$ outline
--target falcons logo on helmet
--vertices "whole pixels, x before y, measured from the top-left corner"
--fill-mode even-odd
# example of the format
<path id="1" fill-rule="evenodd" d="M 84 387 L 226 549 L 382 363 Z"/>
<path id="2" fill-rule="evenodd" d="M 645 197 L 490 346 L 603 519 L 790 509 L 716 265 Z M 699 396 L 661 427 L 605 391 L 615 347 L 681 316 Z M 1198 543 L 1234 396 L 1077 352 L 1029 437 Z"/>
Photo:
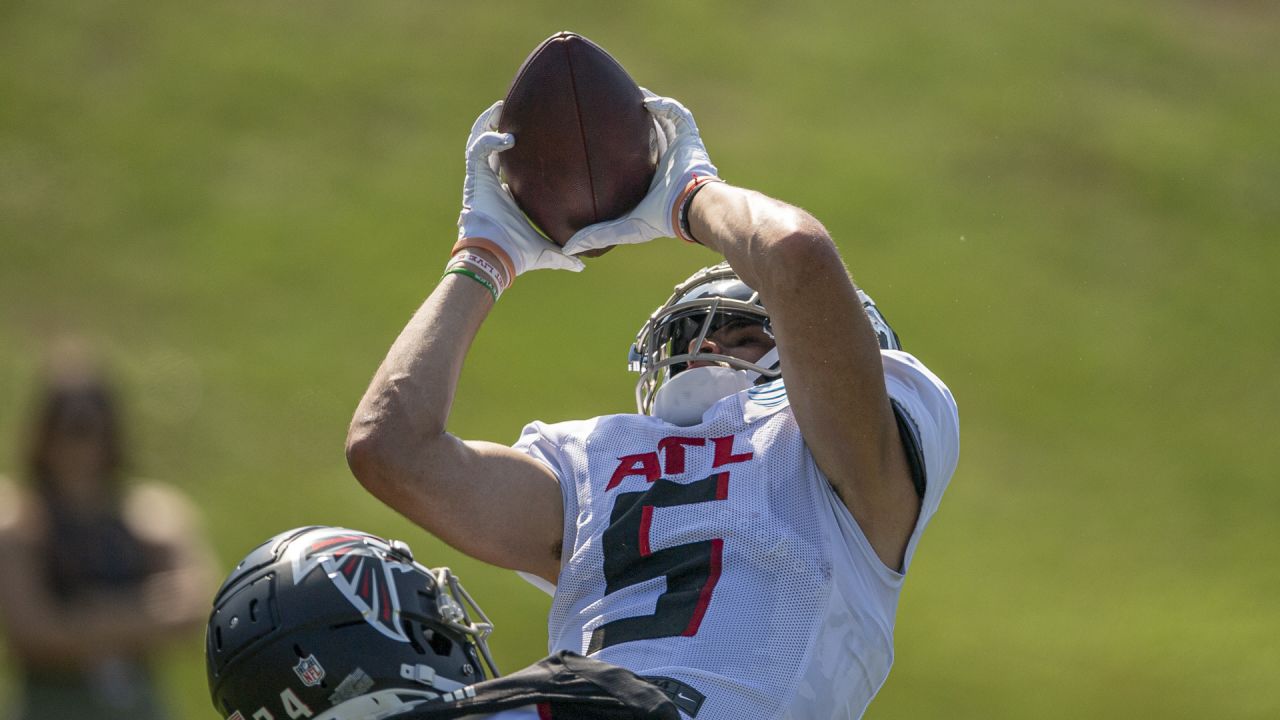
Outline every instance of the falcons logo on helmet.
<path id="1" fill-rule="evenodd" d="M 316 534 L 292 546 L 293 556 L 292 561 L 294 584 L 299 584 L 319 566 L 339 591 L 362 615 L 367 623 L 389 638 L 402 642 L 410 642 L 401 626 L 399 596 L 393 571 L 412 572 L 412 567 L 389 556 L 390 546 L 375 537 L 342 529 L 334 529 Z"/>

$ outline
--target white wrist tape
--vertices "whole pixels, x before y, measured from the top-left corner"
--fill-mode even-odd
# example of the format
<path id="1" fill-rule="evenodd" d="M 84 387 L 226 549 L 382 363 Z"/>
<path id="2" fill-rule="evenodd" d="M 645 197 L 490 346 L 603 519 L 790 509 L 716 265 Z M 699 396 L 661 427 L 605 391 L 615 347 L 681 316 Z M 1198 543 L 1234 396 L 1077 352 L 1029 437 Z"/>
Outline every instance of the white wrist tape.
<path id="1" fill-rule="evenodd" d="M 446 268 L 452 268 L 458 263 L 465 263 L 487 276 L 501 290 L 505 291 L 510 284 L 506 279 L 506 273 L 496 265 L 481 255 L 464 249 L 453 255 Z"/>

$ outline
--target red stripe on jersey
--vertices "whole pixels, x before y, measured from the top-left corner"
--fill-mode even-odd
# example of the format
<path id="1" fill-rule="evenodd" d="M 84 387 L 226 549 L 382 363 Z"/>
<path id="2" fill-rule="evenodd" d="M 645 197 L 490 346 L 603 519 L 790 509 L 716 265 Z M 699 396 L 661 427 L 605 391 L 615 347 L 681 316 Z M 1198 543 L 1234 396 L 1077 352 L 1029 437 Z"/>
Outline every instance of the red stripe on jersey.
<path id="1" fill-rule="evenodd" d="M 552 720 L 551 708 L 549 703 L 538 703 L 536 706 L 539 720 Z"/>
<path id="2" fill-rule="evenodd" d="M 709 576 L 700 593 L 698 601 L 689 624 L 681 635 L 688 637 L 694 636 L 697 632 L 710 602 L 713 590 L 717 583 L 721 573 L 721 567 L 723 544 L 723 539 L 712 539 L 711 544 L 711 550 Z"/>
<path id="3" fill-rule="evenodd" d="M 651 553 L 650 543 L 649 538 L 654 506 L 649 505 L 642 506 L 642 513 L 639 530 L 639 555 L 642 557 L 648 557 Z"/>

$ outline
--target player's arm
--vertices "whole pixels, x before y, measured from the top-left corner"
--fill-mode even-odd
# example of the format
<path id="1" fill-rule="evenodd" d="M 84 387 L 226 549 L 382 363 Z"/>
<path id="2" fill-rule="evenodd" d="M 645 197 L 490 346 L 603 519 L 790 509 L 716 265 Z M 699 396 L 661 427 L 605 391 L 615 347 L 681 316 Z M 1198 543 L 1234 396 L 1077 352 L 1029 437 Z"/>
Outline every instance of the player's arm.
<path id="1" fill-rule="evenodd" d="M 524 454 L 494 443 L 461 440 L 447 431 L 447 421 L 465 356 L 494 300 L 484 287 L 466 276 L 447 275 L 409 322 L 390 349 L 360 403 L 348 431 L 347 456 L 354 475 L 373 495 L 460 551 L 498 566 L 530 572 L 554 581 L 559 568 L 558 549 L 562 534 L 563 508 L 559 484 L 548 468 Z"/>
<path id="2" fill-rule="evenodd" d="M 920 505 L 885 386 L 878 341 L 836 247 L 823 226 L 805 211 L 761 194 L 722 183 L 708 183 L 694 195 L 688 210 L 689 230 L 697 241 L 723 254 L 745 283 L 758 291 L 771 319 L 791 405 L 801 432 L 816 461 L 850 511 L 885 565 L 900 568 Z"/>
<path id="3" fill-rule="evenodd" d="M 462 440 L 447 432 L 447 422 L 465 356 L 496 299 L 495 283 L 504 288 L 518 274 L 533 268 L 581 269 L 581 263 L 561 254 L 532 230 L 497 178 L 490 161 L 493 154 L 513 145 L 512 137 L 495 133 L 501 103 L 479 116 L 469 140 L 458 248 L 478 257 L 480 265 L 463 265 L 464 273 L 446 275 L 394 342 L 359 404 L 349 429 L 346 450 L 352 473 L 375 496 L 454 547 L 473 557 L 499 566 L 529 572 L 554 582 L 558 574 L 563 525 L 563 502 L 558 480 L 545 465 L 513 449 L 492 443 Z"/>
<path id="4" fill-rule="evenodd" d="M 582 229 L 566 244 L 565 251 L 575 254 L 613 244 L 644 242 L 655 238 L 688 236 L 680 227 L 680 210 L 685 209 L 693 238 L 722 253 L 746 283 L 759 291 L 772 319 L 792 407 L 806 441 L 818 463 L 886 565 L 899 568 L 920 507 L 884 384 L 878 343 L 835 246 L 822 225 L 806 212 L 758 193 L 714 182 L 719 172 L 709 159 L 692 115 L 677 100 L 649 95 L 645 102 L 668 141 L 648 195 L 627 217 Z"/>
<path id="5" fill-rule="evenodd" d="M 554 581 L 559 569 L 558 547 L 562 536 L 563 509 L 560 488 L 550 470 L 526 455 L 497 444 L 462 440 L 447 432 L 446 425 L 465 355 L 494 300 L 484 287 L 466 276 L 448 275 L 437 287 L 395 341 L 360 403 L 351 424 L 347 444 L 347 459 L 356 478 L 379 499 L 460 551 L 498 566 L 529 572 Z"/>

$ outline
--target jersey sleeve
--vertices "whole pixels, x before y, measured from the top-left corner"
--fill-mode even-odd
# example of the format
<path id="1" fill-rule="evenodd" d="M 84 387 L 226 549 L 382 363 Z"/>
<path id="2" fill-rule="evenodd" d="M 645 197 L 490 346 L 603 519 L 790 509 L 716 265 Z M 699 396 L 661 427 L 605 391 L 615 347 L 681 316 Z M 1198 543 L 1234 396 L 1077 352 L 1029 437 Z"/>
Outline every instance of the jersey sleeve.
<path id="1" fill-rule="evenodd" d="M 901 351 L 884 350 L 882 357 L 887 392 L 894 407 L 908 452 L 917 468 L 923 488 L 920 514 L 907 548 L 903 566 L 904 571 L 909 565 L 924 528 L 936 511 L 958 463 L 959 447 L 959 423 L 956 402 L 947 386 L 914 356 Z"/>
<path id="2" fill-rule="evenodd" d="M 574 481 L 569 462 L 561 448 L 561 434 L 556 426 L 536 421 L 525 426 L 513 449 L 528 455 L 548 467 L 556 478 L 561 490 L 564 509 L 564 521 L 562 545 L 566 552 L 574 546 L 577 510 L 577 494 L 573 485 Z M 550 595 L 554 595 L 556 586 L 544 579 L 531 574 L 517 571 L 518 576 Z"/>

